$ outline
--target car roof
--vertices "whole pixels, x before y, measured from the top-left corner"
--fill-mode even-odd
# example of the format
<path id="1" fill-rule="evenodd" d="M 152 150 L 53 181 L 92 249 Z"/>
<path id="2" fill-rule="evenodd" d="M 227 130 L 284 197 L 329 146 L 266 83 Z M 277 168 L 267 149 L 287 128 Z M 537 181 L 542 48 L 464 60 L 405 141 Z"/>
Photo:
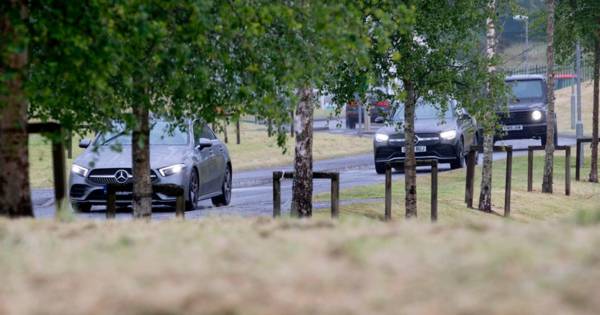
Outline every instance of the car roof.
<path id="1" fill-rule="evenodd" d="M 520 75 L 515 75 L 507 76 L 505 80 L 507 81 L 526 80 L 545 80 L 545 76 L 540 74 L 518 74 Z"/>

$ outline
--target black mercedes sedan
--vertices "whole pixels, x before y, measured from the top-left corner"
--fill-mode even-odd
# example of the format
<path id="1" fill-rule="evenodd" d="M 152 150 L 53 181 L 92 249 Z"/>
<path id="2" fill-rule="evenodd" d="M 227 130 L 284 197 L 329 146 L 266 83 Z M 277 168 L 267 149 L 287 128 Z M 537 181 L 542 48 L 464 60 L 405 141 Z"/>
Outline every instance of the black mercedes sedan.
<path id="1" fill-rule="evenodd" d="M 480 143 L 480 137 L 476 121 L 463 110 L 456 107 L 456 102 L 451 101 L 446 111 L 440 110 L 438 105 L 420 101 L 417 105 L 415 112 L 415 158 L 424 160 L 435 159 L 440 163 L 449 163 L 452 169 L 462 168 L 465 164 L 465 157 L 471 146 Z M 376 133 L 374 139 L 374 158 L 376 173 L 381 174 L 385 172 L 386 164 L 390 164 L 399 171 L 403 170 L 405 157 L 405 146 L 404 133 L 401 126 L 404 118 L 404 107 L 400 103 L 393 116 L 391 125 L 379 129 Z"/>

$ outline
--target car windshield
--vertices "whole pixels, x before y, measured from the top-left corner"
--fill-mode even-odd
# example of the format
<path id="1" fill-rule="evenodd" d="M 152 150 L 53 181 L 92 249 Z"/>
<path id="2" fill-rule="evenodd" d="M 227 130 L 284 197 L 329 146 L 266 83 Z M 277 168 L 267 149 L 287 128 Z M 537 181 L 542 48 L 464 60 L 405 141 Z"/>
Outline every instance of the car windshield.
<path id="1" fill-rule="evenodd" d="M 439 109 L 439 105 L 434 105 L 434 104 L 422 101 L 418 101 L 415 111 L 415 120 L 440 119 L 447 119 L 452 118 L 452 113 L 450 109 L 447 109 L 444 113 Z M 394 121 L 399 122 L 404 121 L 404 104 L 400 104 L 397 108 L 394 115 Z"/>
<path id="2" fill-rule="evenodd" d="M 187 145 L 189 142 L 189 134 L 185 131 L 183 131 L 178 128 L 172 128 L 167 122 L 158 121 L 151 126 L 150 137 L 149 139 L 150 145 Z M 123 125 L 117 125 L 116 130 L 112 132 L 103 133 L 99 135 L 96 141 L 96 145 L 112 145 L 116 144 L 125 145 L 131 145 L 132 140 L 130 132 L 123 132 Z"/>
<path id="3" fill-rule="evenodd" d="M 539 98 L 543 98 L 543 80 L 515 80 L 508 82 L 512 90 L 512 95 L 517 99 Z"/>

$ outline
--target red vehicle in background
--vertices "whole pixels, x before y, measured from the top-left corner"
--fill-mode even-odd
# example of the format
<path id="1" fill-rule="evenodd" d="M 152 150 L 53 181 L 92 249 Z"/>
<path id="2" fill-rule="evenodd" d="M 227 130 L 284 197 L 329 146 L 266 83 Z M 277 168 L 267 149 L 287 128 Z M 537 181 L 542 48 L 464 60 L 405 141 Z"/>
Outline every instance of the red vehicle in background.
<path id="1" fill-rule="evenodd" d="M 371 101 L 369 108 L 369 116 L 370 122 L 375 123 L 383 123 L 387 118 L 388 120 L 392 108 L 390 100 L 382 100 L 380 101 Z M 354 129 L 359 121 L 359 105 L 354 101 L 350 101 L 346 106 L 346 127 L 350 129 Z M 366 106 L 362 106 L 362 111 L 363 123 L 366 118 Z"/>

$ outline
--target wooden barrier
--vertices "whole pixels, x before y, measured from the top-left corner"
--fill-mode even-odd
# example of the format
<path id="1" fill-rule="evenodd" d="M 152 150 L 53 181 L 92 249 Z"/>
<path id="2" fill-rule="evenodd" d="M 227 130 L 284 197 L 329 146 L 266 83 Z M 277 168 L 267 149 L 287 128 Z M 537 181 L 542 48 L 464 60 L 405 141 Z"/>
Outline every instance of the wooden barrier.
<path id="1" fill-rule="evenodd" d="M 555 151 L 565 151 L 565 195 L 570 195 L 570 186 L 571 182 L 570 169 L 570 157 L 571 155 L 570 146 L 555 146 Z M 529 192 L 533 191 L 533 151 L 541 151 L 545 150 L 545 146 L 528 146 L 528 169 L 527 176 L 528 174 L 527 183 L 527 191 Z"/>
<path id="2" fill-rule="evenodd" d="M 482 152 L 483 148 L 480 144 L 476 146 L 472 146 L 467 156 L 466 184 L 465 185 L 465 201 L 468 208 L 473 208 L 473 198 L 475 167 L 476 162 L 475 159 L 477 151 Z M 509 218 L 511 209 L 511 192 L 512 164 L 513 150 L 512 146 L 493 146 L 493 152 L 506 152 L 506 161 L 505 184 L 504 216 Z"/>
<path id="3" fill-rule="evenodd" d="M 153 184 L 152 189 L 153 193 L 159 193 L 176 197 L 176 217 L 184 218 L 185 205 L 184 190 L 181 186 L 174 184 Z M 125 184 L 107 184 L 107 201 L 106 218 L 111 219 L 115 217 L 116 213 L 116 192 L 131 192 L 133 189 L 133 183 L 127 183 Z"/>
<path id="4" fill-rule="evenodd" d="M 62 141 L 63 135 L 62 127 L 57 123 L 30 123 L 27 127 L 27 131 L 29 134 L 40 133 L 54 134 L 56 136 L 52 138 L 52 153 L 53 171 L 54 187 L 55 207 L 56 209 L 55 216 L 59 217 L 61 212 L 64 208 L 64 203 L 66 196 L 66 190 L 65 147 Z"/>
<path id="5" fill-rule="evenodd" d="M 438 217 L 437 197 L 438 193 L 438 160 L 416 160 L 417 166 L 431 166 L 431 186 L 430 213 L 430 217 L 432 222 L 436 222 Z M 391 170 L 392 168 L 390 164 L 387 164 L 385 174 L 385 213 L 384 217 L 385 221 L 391 220 L 392 189 L 392 174 Z"/>
<path id="6" fill-rule="evenodd" d="M 313 179 L 331 179 L 331 217 L 336 219 L 339 215 L 339 190 L 340 178 L 338 172 L 313 172 Z M 275 171 L 273 174 L 273 217 L 275 218 L 281 216 L 281 179 L 294 179 L 294 172 L 289 172 Z"/>
<path id="7" fill-rule="evenodd" d="M 580 181 L 580 168 L 582 167 L 581 163 L 582 145 L 584 143 L 590 143 L 592 142 L 592 138 L 578 138 L 576 144 L 576 152 L 575 173 L 575 179 L 576 181 Z"/>

